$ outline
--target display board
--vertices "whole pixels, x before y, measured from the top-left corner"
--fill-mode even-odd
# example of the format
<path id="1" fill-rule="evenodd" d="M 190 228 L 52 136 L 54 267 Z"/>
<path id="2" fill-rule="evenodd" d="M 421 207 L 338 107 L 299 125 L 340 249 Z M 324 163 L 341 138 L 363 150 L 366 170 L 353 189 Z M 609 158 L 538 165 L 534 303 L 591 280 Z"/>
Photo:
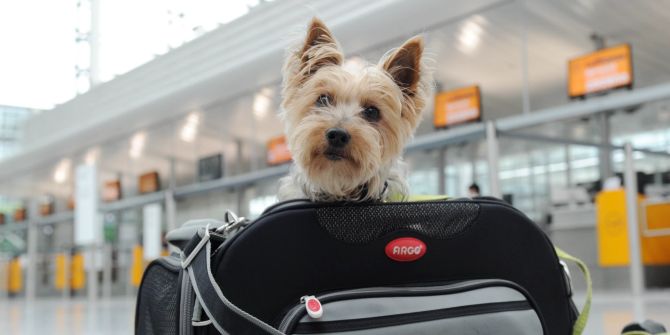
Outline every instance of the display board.
<path id="1" fill-rule="evenodd" d="M 285 136 L 282 135 L 271 139 L 267 145 L 267 163 L 270 165 L 276 165 L 285 163 L 290 162 L 292 158 L 286 140 Z"/>
<path id="2" fill-rule="evenodd" d="M 633 81 L 632 52 L 629 44 L 623 44 L 603 49 L 570 60 L 568 66 L 568 93 L 571 98 L 583 97 L 590 94 L 603 92 L 614 89 L 624 87 L 632 87 Z"/>
<path id="3" fill-rule="evenodd" d="M 112 180 L 105 182 L 103 189 L 103 193 L 102 197 L 104 202 L 110 202 L 120 200 L 122 195 L 121 188 L 121 181 L 117 179 L 116 180 Z"/>
<path id="4" fill-rule="evenodd" d="M 435 95 L 434 124 L 435 128 L 442 128 L 467 122 L 478 121 L 481 119 L 482 111 L 480 90 L 478 86 L 469 86 L 447 91 L 443 91 Z"/>
<path id="5" fill-rule="evenodd" d="M 13 221 L 16 222 L 21 222 L 26 220 L 27 218 L 27 212 L 26 208 L 22 207 L 15 209 L 13 216 Z"/>
<path id="6" fill-rule="evenodd" d="M 223 156 L 221 153 L 209 156 L 199 159 L 198 164 L 198 179 L 200 182 L 218 179 L 223 176 Z"/>
<path id="7" fill-rule="evenodd" d="M 54 208 L 55 200 L 53 196 L 51 195 L 46 195 L 42 196 L 39 202 L 39 212 L 41 216 L 47 216 L 53 214 L 55 209 Z"/>
<path id="8" fill-rule="evenodd" d="M 139 193 L 142 194 L 154 192 L 158 191 L 160 188 L 160 184 L 159 175 L 157 171 L 151 171 L 140 176 L 138 181 L 139 189 Z"/>

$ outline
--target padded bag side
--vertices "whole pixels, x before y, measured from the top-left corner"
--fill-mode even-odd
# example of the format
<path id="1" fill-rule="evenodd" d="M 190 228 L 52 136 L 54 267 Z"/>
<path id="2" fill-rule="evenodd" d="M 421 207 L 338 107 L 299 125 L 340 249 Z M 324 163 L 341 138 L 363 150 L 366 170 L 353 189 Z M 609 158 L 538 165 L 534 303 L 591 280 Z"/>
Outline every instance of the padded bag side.
<path id="1" fill-rule="evenodd" d="M 263 216 L 217 251 L 212 259 L 213 273 L 223 292 L 231 302 L 265 322 L 276 325 L 288 307 L 294 305 L 302 295 L 324 292 L 369 287 L 435 283 L 479 279 L 505 279 L 521 285 L 537 303 L 540 316 L 547 326 L 547 334 L 565 335 L 570 333 L 575 318 L 562 270 L 551 244 L 542 231 L 524 215 L 511 207 L 495 201 L 479 200 L 455 200 L 442 202 L 365 204 L 317 204 L 289 207 Z M 428 250 L 422 258 L 413 262 L 397 262 L 388 258 L 384 251 L 387 244 L 400 237 L 416 237 L 426 244 Z M 232 333 L 246 334 L 243 329 L 230 324 Z"/>
<path id="2" fill-rule="evenodd" d="M 173 256 L 167 256 L 152 261 L 147 267 L 144 273 L 140 286 L 137 299 L 135 315 L 135 335 L 178 335 L 179 331 L 181 278 L 181 267 L 177 258 Z"/>

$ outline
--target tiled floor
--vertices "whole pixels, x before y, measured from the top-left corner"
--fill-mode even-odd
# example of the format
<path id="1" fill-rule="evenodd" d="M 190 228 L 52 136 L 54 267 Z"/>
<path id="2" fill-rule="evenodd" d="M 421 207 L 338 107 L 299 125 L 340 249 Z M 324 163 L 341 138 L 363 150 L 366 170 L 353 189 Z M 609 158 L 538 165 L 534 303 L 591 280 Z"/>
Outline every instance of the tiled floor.
<path id="1" fill-rule="evenodd" d="M 95 304 L 89 303 L 85 300 L 39 300 L 32 304 L 28 304 L 21 300 L 0 300 L 0 334 L 53 335 L 106 335 L 133 334 L 134 306 L 134 298 L 117 298 L 106 301 L 100 301 Z M 630 295 L 620 294 L 596 294 L 590 320 L 585 334 L 601 335 L 618 334 L 623 325 L 633 319 L 633 300 Z M 647 317 L 658 320 L 670 326 L 670 291 L 648 292 L 643 299 Z M 575 298 L 580 301 L 580 297 Z"/>

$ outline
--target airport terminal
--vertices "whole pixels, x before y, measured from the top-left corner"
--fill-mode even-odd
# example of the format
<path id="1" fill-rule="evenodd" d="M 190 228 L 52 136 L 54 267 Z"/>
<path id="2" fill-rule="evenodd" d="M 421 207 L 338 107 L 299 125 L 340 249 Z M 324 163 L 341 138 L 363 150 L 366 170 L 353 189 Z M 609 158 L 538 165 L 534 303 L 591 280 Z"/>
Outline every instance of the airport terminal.
<path id="1" fill-rule="evenodd" d="M 0 3 L 0 280 L 0 333 L 9 334 L 427 334 L 665 334 L 662 324 L 670 330 L 670 46 L 668 42 L 670 3 L 650 0 L 472 0 L 233 0 L 221 1 L 13 0 Z M 347 112 L 342 94 L 382 87 L 379 95 L 397 102 L 386 105 L 373 96 L 365 98 L 354 114 L 345 116 L 316 141 L 328 146 L 321 161 L 303 152 L 312 147 L 307 121 L 296 121 L 295 101 L 309 98 L 310 84 L 319 90 L 337 75 L 368 79 L 381 73 L 380 83 L 367 85 L 344 80 L 336 91 L 319 91 L 309 103 L 306 120 Z M 391 135 L 406 166 L 397 187 L 395 172 L 355 182 L 361 162 L 386 164 Z M 354 196 L 327 196 L 330 189 L 317 185 L 354 183 Z M 329 174 L 325 165 L 351 163 L 344 178 Z M 295 182 L 299 196 L 285 197 L 284 181 Z M 175 280 L 156 283 L 157 272 L 170 270 Z M 321 163 L 319 179 L 309 165 Z M 363 143 L 372 135 L 383 144 Z M 387 195 L 402 190 L 399 199 Z"/>

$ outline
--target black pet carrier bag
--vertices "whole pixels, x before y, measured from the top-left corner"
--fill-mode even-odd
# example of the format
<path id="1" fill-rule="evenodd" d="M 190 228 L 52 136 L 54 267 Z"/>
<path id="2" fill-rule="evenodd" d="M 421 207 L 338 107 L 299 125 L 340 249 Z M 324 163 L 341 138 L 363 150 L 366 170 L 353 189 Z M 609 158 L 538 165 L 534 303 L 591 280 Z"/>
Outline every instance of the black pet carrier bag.
<path id="1" fill-rule="evenodd" d="M 587 313 L 579 314 L 572 301 L 569 276 L 547 236 L 522 213 L 498 199 L 474 199 L 393 203 L 333 204 L 290 201 L 271 206 L 260 218 L 250 222 L 227 213 L 225 222 L 194 221 L 169 234 L 168 239 L 182 252 L 153 261 L 146 270 L 140 289 L 136 310 L 136 334 L 230 334 L 234 335 L 281 334 L 385 335 L 422 334 L 568 335 L 581 333 Z"/>

